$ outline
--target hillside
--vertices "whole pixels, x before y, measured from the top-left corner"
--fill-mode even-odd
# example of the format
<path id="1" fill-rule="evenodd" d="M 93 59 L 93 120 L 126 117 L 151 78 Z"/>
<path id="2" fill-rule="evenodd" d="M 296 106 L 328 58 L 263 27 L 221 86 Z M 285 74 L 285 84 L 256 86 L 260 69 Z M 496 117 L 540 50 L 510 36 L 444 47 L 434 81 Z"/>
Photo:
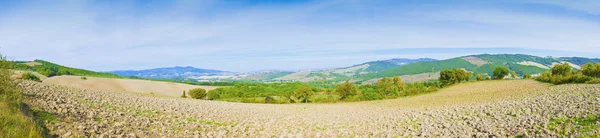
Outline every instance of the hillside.
<path id="1" fill-rule="evenodd" d="M 331 81 L 335 82 L 353 79 L 357 76 L 372 73 L 376 73 L 380 71 L 389 69 L 413 63 L 433 61 L 437 61 L 435 59 L 427 58 L 412 59 L 398 58 L 393 59 L 368 62 L 348 67 L 334 69 L 315 71 L 301 71 L 293 73 L 290 73 L 286 75 L 271 79 L 271 81 L 293 81 L 308 82 L 316 80 L 320 80 Z"/>
<path id="2" fill-rule="evenodd" d="M 203 69 L 191 67 L 192 66 L 183 67 L 175 66 L 177 67 L 160 68 L 141 70 L 128 70 L 116 71 L 112 71 L 110 72 L 121 76 L 132 76 L 144 78 L 154 78 L 163 79 L 184 78 L 195 77 L 200 76 L 219 75 L 223 73 L 229 73 L 225 71 L 224 71 L 208 69 Z"/>
<path id="3" fill-rule="evenodd" d="M 542 57 L 520 54 L 482 54 L 480 55 L 472 55 L 436 61 L 424 62 L 420 62 L 388 69 L 373 73 L 357 76 L 358 79 L 366 81 L 385 77 L 391 77 L 397 75 L 413 75 L 436 72 L 447 69 L 458 68 L 462 68 L 475 73 L 485 74 L 491 74 L 495 66 L 505 66 L 519 75 L 528 74 L 538 74 L 548 70 L 554 65 L 559 63 L 568 62 L 575 69 L 580 69 L 580 65 L 588 62 L 597 60 L 598 59 L 580 58 L 558 58 Z"/>
<path id="4" fill-rule="evenodd" d="M 38 59 L 33 61 L 27 62 L 14 62 L 14 64 L 13 68 L 17 70 L 32 71 L 37 72 L 48 77 L 64 75 L 87 76 L 101 77 L 108 78 L 123 78 L 119 76 L 114 74 L 108 73 L 98 72 L 82 69 L 68 67 L 60 65 L 50 62 Z"/>
<path id="5" fill-rule="evenodd" d="M 83 79 L 77 76 L 56 76 L 44 80 L 43 83 L 60 85 L 78 88 L 99 89 L 115 91 L 148 94 L 154 93 L 156 95 L 175 97 L 181 96 L 183 91 L 187 91 L 194 88 L 202 88 L 208 90 L 216 89 L 216 86 L 205 86 L 191 85 L 179 83 L 156 81 L 145 80 L 123 79 L 105 78 L 87 77 L 87 79 Z"/>

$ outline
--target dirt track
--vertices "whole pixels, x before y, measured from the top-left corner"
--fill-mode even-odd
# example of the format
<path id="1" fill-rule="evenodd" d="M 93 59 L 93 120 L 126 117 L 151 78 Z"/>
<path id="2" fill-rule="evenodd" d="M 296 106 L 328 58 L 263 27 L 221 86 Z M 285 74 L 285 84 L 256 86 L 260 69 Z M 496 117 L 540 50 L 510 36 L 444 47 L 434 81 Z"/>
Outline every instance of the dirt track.
<path id="1" fill-rule="evenodd" d="M 88 88 L 108 90 L 115 91 L 119 91 L 139 93 L 148 94 L 153 93 L 158 96 L 180 97 L 183 91 L 187 91 L 194 88 L 202 88 L 208 90 L 219 88 L 215 86 L 202 86 L 192 85 L 177 83 L 168 82 L 152 81 L 145 80 L 123 79 L 99 78 L 91 77 L 87 77 L 87 80 L 81 79 L 81 76 L 56 76 L 44 80 L 43 83 L 61 85 L 79 88 Z"/>
<path id="2" fill-rule="evenodd" d="M 407 137 L 505 137 L 520 136 L 555 137 L 560 135 L 553 129 L 549 128 L 550 119 L 561 117 L 573 118 L 600 114 L 600 85 L 570 85 L 550 86 L 527 80 L 522 81 L 493 81 L 463 84 L 430 94 L 389 100 L 333 104 L 295 104 L 283 105 L 234 103 L 175 98 L 162 98 L 136 94 L 90 89 L 81 89 L 53 86 L 32 82 L 24 82 L 20 86 L 31 100 L 27 102 L 32 107 L 48 111 L 57 117 L 55 124 L 47 124 L 53 134 L 60 136 L 76 136 L 99 137 L 114 136 L 137 137 L 275 137 L 283 136 L 299 137 L 392 137 L 396 136 Z M 571 137 L 588 133 L 598 135 L 600 130 L 567 132 Z"/>

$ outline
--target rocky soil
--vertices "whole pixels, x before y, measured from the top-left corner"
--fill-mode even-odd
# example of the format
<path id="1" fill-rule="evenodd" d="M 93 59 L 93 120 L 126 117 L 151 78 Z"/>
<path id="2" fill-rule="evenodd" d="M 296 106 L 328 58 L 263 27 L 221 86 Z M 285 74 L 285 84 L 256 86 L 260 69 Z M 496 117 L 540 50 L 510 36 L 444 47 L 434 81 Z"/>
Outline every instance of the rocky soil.
<path id="1" fill-rule="evenodd" d="M 581 136 L 597 136 L 600 132 L 597 127 L 583 130 L 581 126 L 558 126 L 550 123 L 558 118 L 576 118 L 600 115 L 600 85 L 567 85 L 553 86 L 544 90 L 537 95 L 517 100 L 506 100 L 487 103 L 417 108 L 396 107 L 390 102 L 372 102 L 368 104 L 354 103 L 330 104 L 293 104 L 283 105 L 234 103 L 188 99 L 156 97 L 145 95 L 90 89 L 81 89 L 50 85 L 34 82 L 24 81 L 19 85 L 28 98 L 27 103 L 34 109 L 46 111 L 55 116 L 44 122 L 51 134 L 61 137 L 236 137 L 403 137 L 511 137 L 515 136 L 538 137 Z M 594 126 L 600 125 L 597 120 L 590 122 Z M 572 127 L 563 132 L 558 129 Z"/>

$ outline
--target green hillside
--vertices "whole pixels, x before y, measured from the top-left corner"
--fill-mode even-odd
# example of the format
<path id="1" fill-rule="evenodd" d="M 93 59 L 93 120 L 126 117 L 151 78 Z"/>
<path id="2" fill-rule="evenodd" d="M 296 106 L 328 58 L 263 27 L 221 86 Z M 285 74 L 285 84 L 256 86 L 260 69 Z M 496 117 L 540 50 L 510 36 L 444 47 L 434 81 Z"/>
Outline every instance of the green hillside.
<path id="1" fill-rule="evenodd" d="M 535 56 L 519 54 L 499 54 L 495 55 L 485 54 L 480 55 L 475 55 L 453 58 L 444 60 L 414 63 L 387 69 L 377 72 L 356 76 L 362 80 L 367 80 L 376 78 L 389 77 L 400 75 L 409 75 L 433 72 L 437 72 L 448 69 L 457 68 L 463 68 L 474 73 L 491 74 L 495 66 L 505 66 L 520 75 L 527 74 L 534 74 L 541 73 L 548 70 L 535 66 L 518 64 L 518 62 L 528 61 L 537 63 L 548 66 L 555 62 L 559 62 L 561 61 L 551 58 L 544 58 Z M 468 61 L 463 59 L 465 57 L 476 57 L 488 63 L 479 66 L 473 64 Z"/>
<path id="2" fill-rule="evenodd" d="M 365 71 L 370 72 L 375 72 L 384 70 L 396 67 L 398 67 L 398 65 L 389 62 L 383 61 L 374 61 L 372 62 L 368 62 L 365 64 L 369 64 L 369 67 L 365 69 Z"/>
<path id="3" fill-rule="evenodd" d="M 115 74 L 98 72 L 87 70 L 68 67 L 67 67 L 50 62 L 42 60 L 35 60 L 32 62 L 36 62 L 40 64 L 32 66 L 25 64 L 25 62 L 17 62 L 15 63 L 13 68 L 19 70 L 23 70 L 34 71 L 49 77 L 63 75 L 87 76 L 99 77 L 110 78 L 123 78 Z"/>

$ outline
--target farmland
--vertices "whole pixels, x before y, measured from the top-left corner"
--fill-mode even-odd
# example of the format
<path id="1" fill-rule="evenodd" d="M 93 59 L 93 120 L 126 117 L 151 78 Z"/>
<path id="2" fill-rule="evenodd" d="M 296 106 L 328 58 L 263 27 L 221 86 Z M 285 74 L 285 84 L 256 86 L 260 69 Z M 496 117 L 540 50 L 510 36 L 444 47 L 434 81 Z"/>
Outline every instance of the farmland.
<path id="1" fill-rule="evenodd" d="M 574 84 L 553 86 L 531 80 L 467 82 L 433 93 L 388 100 L 331 104 L 252 104 L 158 97 L 104 90 L 72 88 L 27 81 L 18 85 L 31 100 L 25 102 L 38 110 L 47 111 L 51 116 L 44 122 L 52 135 L 66 137 L 81 136 L 102 137 L 106 136 L 143 137 L 155 136 L 160 137 L 235 137 L 258 136 L 268 137 L 279 136 L 328 137 L 374 136 L 378 137 L 395 136 L 432 136 L 444 137 L 455 136 L 482 137 L 535 136 L 539 137 L 556 136 L 598 136 L 597 116 L 600 111 L 600 84 Z M 575 119 L 591 122 L 585 124 L 573 123 Z"/>

